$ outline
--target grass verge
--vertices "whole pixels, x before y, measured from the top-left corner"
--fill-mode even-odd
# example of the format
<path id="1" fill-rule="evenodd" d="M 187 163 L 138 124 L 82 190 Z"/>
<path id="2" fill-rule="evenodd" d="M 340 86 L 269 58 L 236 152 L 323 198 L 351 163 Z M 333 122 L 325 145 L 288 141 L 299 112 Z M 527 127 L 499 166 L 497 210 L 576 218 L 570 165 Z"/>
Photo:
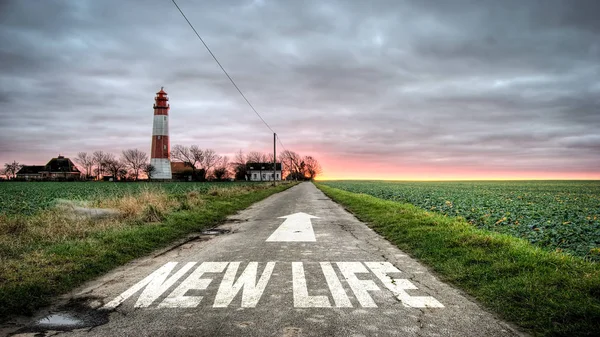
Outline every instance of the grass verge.
<path id="1" fill-rule="evenodd" d="M 428 212 L 409 204 L 387 201 L 363 194 L 357 194 L 317 184 L 318 188 L 401 249 L 431 267 L 441 279 L 462 289 L 505 319 L 515 323 L 536 336 L 598 336 L 600 332 L 600 265 L 561 253 L 545 251 L 522 239 L 475 228 L 462 218 L 448 217 Z"/>
<path id="2" fill-rule="evenodd" d="M 75 217 L 63 208 L 47 210 L 33 216 L 9 217 L 0 218 L 0 316 L 0 321 L 4 321 L 9 315 L 29 314 L 39 307 L 49 304 L 52 297 L 68 291 L 89 280 L 131 260 L 149 253 L 191 233 L 216 225 L 232 214 L 264 198 L 293 186 L 293 184 L 284 184 L 271 188 L 262 183 L 249 186 L 211 189 L 207 192 L 192 191 L 171 195 L 159 188 L 117 198 L 96 201 L 94 206 L 116 208 L 120 214 L 117 218 L 93 219 L 86 217 Z"/>

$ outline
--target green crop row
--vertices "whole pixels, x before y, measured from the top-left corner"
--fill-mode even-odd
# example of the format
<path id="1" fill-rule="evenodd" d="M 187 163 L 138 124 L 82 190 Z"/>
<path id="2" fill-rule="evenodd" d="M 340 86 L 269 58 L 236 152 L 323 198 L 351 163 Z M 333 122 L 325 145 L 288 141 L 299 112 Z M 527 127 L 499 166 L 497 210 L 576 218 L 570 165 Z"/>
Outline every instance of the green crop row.
<path id="1" fill-rule="evenodd" d="M 148 188 L 162 188 L 170 194 L 179 194 L 188 192 L 193 190 L 204 193 L 214 186 L 223 187 L 230 187 L 251 184 L 247 182 L 223 183 L 178 183 L 174 182 L 162 183 L 125 183 L 103 182 L 5 182 L 0 184 L 0 214 L 11 215 L 30 215 L 53 206 L 60 199 L 72 200 L 91 201 L 106 198 L 120 197 L 130 193 L 134 194 Z"/>
<path id="2" fill-rule="evenodd" d="M 359 181 L 325 181 L 324 185 L 352 192 L 368 194 L 381 199 L 410 203 L 428 211 L 436 212 L 448 216 L 462 216 L 470 223 L 478 227 L 526 239 L 532 243 L 548 249 L 566 252 L 595 261 L 600 261 L 600 181 L 501 181 L 423 182 Z"/>

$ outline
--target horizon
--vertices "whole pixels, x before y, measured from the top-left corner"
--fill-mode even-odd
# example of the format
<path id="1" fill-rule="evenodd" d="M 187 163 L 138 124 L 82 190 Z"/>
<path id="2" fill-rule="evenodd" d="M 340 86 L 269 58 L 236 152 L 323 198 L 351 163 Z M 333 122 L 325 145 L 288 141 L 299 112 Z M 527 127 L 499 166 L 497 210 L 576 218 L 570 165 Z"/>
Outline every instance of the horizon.
<path id="1" fill-rule="evenodd" d="M 600 180 L 600 47 L 599 1 L 580 1 L 575 7 L 568 0 L 431 3 L 419 1 L 385 1 L 370 3 L 337 1 L 275 2 L 264 0 L 209 1 L 197 3 L 181 0 L 177 3 L 243 92 L 278 135 L 287 150 L 316 157 L 324 171 L 316 180 L 468 181 L 493 180 Z M 169 126 L 171 150 L 174 145 L 197 145 L 233 159 L 236 151 L 272 153 L 273 136 L 236 91 L 171 2 L 159 0 L 137 3 L 48 0 L 32 6 L 26 2 L 11 0 L 0 4 L 0 100 L 4 108 L 0 115 L 0 164 L 16 161 L 28 165 L 42 165 L 58 154 L 74 159 L 78 152 L 106 151 L 119 156 L 123 150 L 136 148 L 150 155 L 154 97 L 163 85 L 170 98 Z"/>

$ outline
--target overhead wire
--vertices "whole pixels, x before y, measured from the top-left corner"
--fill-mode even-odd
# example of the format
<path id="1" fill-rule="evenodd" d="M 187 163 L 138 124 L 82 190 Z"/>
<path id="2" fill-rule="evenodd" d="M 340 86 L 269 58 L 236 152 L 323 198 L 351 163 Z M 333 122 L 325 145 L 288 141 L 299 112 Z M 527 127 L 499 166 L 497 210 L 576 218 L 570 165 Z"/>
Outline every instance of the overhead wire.
<path id="1" fill-rule="evenodd" d="M 278 134 L 276 134 L 277 139 L 279 142 L 284 151 L 288 152 L 287 151 L 287 150 L 283 144 Z"/>
<path id="2" fill-rule="evenodd" d="M 192 29 L 196 35 L 205 47 L 226 76 L 244 99 L 249 106 L 265 125 L 271 131 L 276 134 L 276 132 L 269 125 L 254 107 L 240 89 L 232 78 L 227 72 L 218 60 L 217 58 L 202 38 L 189 20 L 178 5 L 175 0 L 171 0 L 176 7 Z M 283 145 L 280 139 L 279 141 L 283 148 Z M 280 138 L 277 136 L 278 139 Z"/>

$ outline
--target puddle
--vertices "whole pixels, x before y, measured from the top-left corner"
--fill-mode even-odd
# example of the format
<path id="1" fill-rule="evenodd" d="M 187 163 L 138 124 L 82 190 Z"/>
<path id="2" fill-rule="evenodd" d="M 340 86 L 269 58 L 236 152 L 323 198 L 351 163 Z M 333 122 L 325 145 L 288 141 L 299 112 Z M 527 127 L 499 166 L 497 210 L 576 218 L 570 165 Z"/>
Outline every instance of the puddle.
<path id="1" fill-rule="evenodd" d="M 63 328 L 67 328 L 71 329 L 85 326 L 85 323 L 81 320 L 74 317 L 67 313 L 54 313 L 56 314 L 51 314 L 39 320 L 35 323 L 37 326 L 42 327 L 52 328 L 54 331 L 56 327 Z"/>
<path id="2" fill-rule="evenodd" d="M 32 332 L 59 331 L 70 331 L 76 329 L 89 328 L 105 324 L 109 321 L 108 316 L 110 312 L 103 310 L 97 310 L 92 308 L 85 304 L 86 299 L 81 299 L 75 302 L 72 302 L 59 308 L 45 316 L 33 322 L 27 326 L 17 331 L 17 333 Z"/>
<path id="3" fill-rule="evenodd" d="M 201 231 L 201 235 L 219 235 L 223 234 L 228 233 L 231 231 L 226 229 L 213 228 L 211 229 L 206 230 L 202 232 Z"/>

